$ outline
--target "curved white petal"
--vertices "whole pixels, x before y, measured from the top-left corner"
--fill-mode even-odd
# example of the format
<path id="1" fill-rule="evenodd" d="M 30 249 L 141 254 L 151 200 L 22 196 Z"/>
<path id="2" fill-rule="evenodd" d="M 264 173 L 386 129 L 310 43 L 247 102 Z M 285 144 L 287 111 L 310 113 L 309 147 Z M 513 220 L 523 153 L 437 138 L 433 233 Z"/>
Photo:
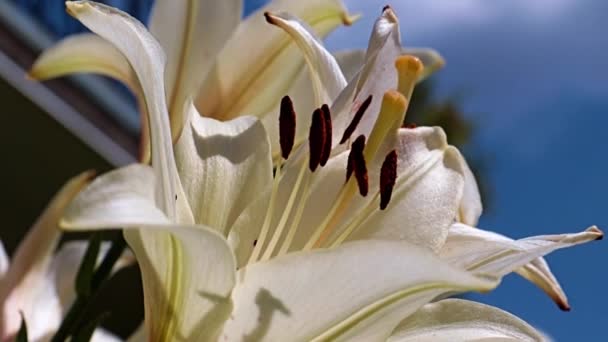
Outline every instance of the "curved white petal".
<path id="1" fill-rule="evenodd" d="M 481 201 L 481 197 L 475 176 L 468 165 L 468 164 L 463 157 L 464 185 L 464 189 L 458 213 L 458 221 L 471 226 L 476 226 L 483 211 L 483 206 Z"/>
<path id="2" fill-rule="evenodd" d="M 266 22 L 263 13 L 267 12 L 286 11 L 300 18 L 311 27 L 319 37 L 324 37 L 339 25 L 352 23 L 341 0 L 311 0 L 305 1 L 275 0 L 248 16 L 238 27 L 216 59 L 215 64 L 201 88 L 195 103 L 202 115 L 224 120 L 243 115 L 263 116 L 276 107 L 282 97 L 287 93 L 304 64 L 304 59 L 292 40 L 285 33 L 275 29 Z M 291 94 L 296 102 L 297 94 Z"/>
<path id="3" fill-rule="evenodd" d="M 246 339 L 279 341 L 292 340 L 344 340 L 355 339 L 369 341 L 385 339 L 400 321 L 440 294 L 451 291 L 489 290 L 497 284 L 448 266 L 428 251 L 406 243 L 390 241 L 366 241 L 349 243 L 334 249 L 291 254 L 265 262 L 252 264 L 240 271 L 237 284 L 232 294 L 235 310 L 223 329 L 223 338 L 227 340 L 239 340 Z"/>
<path id="4" fill-rule="evenodd" d="M 74 199 L 66 209 L 61 222 L 62 228 L 72 230 L 83 230 L 126 227 L 135 227 L 147 224 L 161 224 L 168 223 L 170 219 L 155 205 L 155 198 L 156 178 L 151 167 L 141 164 L 132 164 L 132 165 L 111 171 L 98 177 Z"/>
<path id="5" fill-rule="evenodd" d="M 494 341 L 498 342 L 519 341 L 536 342 L 545 341 L 544 337 L 531 326 L 519 318 L 507 312 L 491 306 L 466 300 L 456 299 L 446 299 L 435 303 L 427 304 L 421 308 L 414 314 L 403 321 L 394 331 L 388 342 L 432 342 L 471 341 Z"/>
<path id="6" fill-rule="evenodd" d="M 141 86 L 129 62 L 121 52 L 110 42 L 94 34 L 88 33 L 83 33 L 66 37 L 58 43 L 42 52 L 35 61 L 28 73 L 29 77 L 42 81 L 57 77 L 65 76 L 75 73 L 95 73 L 114 78 L 122 82 L 130 88 L 136 96 L 138 105 L 141 112 L 141 160 L 146 163 L 150 161 L 150 135 L 146 110 L 146 104 Z"/>
<path id="7" fill-rule="evenodd" d="M 334 130 L 338 134 L 334 134 L 332 146 L 336 146 L 340 140 L 341 136 L 359 107 L 369 95 L 373 96 L 371 103 L 354 133 L 353 137 L 363 134 L 368 137 L 379 113 L 383 95 L 388 89 L 397 89 L 397 71 L 394 66 L 395 61 L 401 52 L 401 45 L 398 20 L 392 9 L 386 8 L 376 21 L 370 38 L 361 69 L 351 78 L 348 85 L 339 95 L 331 106 Z"/>
<path id="8" fill-rule="evenodd" d="M 456 148 L 448 145 L 445 134 L 440 127 L 421 127 L 414 129 L 399 129 L 396 150 L 398 155 L 397 180 L 390 202 L 385 210 L 376 210 L 353 235 L 351 239 L 367 239 L 371 238 L 390 239 L 402 239 L 438 251 L 444 243 L 451 225 L 457 212 L 460 198 L 462 197 L 464 180 L 463 176 L 462 157 Z M 374 182 L 376 188 L 371 188 L 376 191 L 379 178 L 379 170 L 370 172 L 370 177 Z"/>
<path id="9" fill-rule="evenodd" d="M 428 48 L 406 47 L 402 47 L 401 52 L 402 55 L 411 55 L 420 59 L 424 66 L 423 72 L 418 80 L 420 83 L 445 65 L 445 61 L 441 55 L 436 50 Z M 335 52 L 334 55 L 346 79 L 351 80 L 363 66 L 365 62 L 366 51 L 362 49 L 358 49 L 354 50 L 346 50 Z"/>
<path id="10" fill-rule="evenodd" d="M 543 267 L 544 261 L 541 257 L 558 249 L 569 247 L 599 239 L 603 237 L 603 233 L 596 227 L 592 227 L 580 233 L 568 234 L 535 236 L 517 240 L 513 240 L 499 234 L 457 223 L 450 227 L 449 234 L 445 244 L 440 251 L 441 258 L 446 260 L 456 266 L 501 277 L 522 267 L 528 270 L 538 269 L 540 275 L 544 273 L 545 277 L 532 280 L 540 280 L 537 284 L 552 297 L 561 308 L 568 308 L 567 299 L 561 288 L 548 269 Z"/>
<path id="11" fill-rule="evenodd" d="M 347 83 L 335 59 L 324 47 L 319 39 L 299 19 L 285 12 L 277 13 L 265 13 L 268 22 L 279 27 L 289 34 L 302 52 L 307 63 L 311 75 L 313 88 L 315 91 L 315 104 L 318 108 L 323 104 L 330 104 L 346 86 Z"/>
<path id="12" fill-rule="evenodd" d="M 61 321 L 62 307 L 55 289 L 53 277 L 50 271 L 53 252 L 59 240 L 60 231 L 58 227 L 58 222 L 64 209 L 71 200 L 89 181 L 93 173 L 89 171 L 81 174 L 73 178 L 63 186 L 61 190 L 56 194 L 18 247 L 8 270 L 0 283 L 0 316 L 2 328 L 0 339 L 4 340 L 16 334 L 19 329 L 21 322 L 21 312 L 28 323 L 28 336 L 34 340 L 42 337 L 57 328 Z"/>
<path id="13" fill-rule="evenodd" d="M 237 217 L 246 207 L 272 184 L 272 163 L 268 138 L 262 125 L 255 117 L 242 117 L 226 122 L 222 122 L 209 118 L 201 117 L 193 106 L 190 106 L 191 114 L 183 133 L 175 146 L 176 160 L 178 171 L 196 222 L 214 228 L 223 235 L 227 235 L 229 229 L 234 223 Z"/>
<path id="14" fill-rule="evenodd" d="M 559 282 L 553 274 L 548 264 L 544 258 L 539 258 L 514 271 L 517 272 L 516 273 L 533 283 L 544 291 L 558 306 L 562 310 L 569 312 L 570 308 L 567 297 Z"/>
<path id="15" fill-rule="evenodd" d="M 178 337 L 193 341 L 213 339 L 231 310 L 232 304 L 229 299 L 230 292 L 235 283 L 236 265 L 232 252 L 225 239 L 207 227 L 202 226 L 153 225 L 125 231 L 125 237 L 135 254 L 142 273 L 145 301 L 145 319 L 146 329 L 149 339 L 157 341 L 171 340 Z"/>
<path id="16" fill-rule="evenodd" d="M 85 33 L 66 37 L 53 46 L 45 50 L 37 59 L 29 71 L 28 76 L 37 80 L 45 80 L 57 77 L 65 76 L 75 73 L 95 73 L 114 78 L 122 82 L 132 90 L 136 97 L 141 113 L 142 126 L 141 131 L 141 161 L 149 162 L 150 155 L 149 128 L 147 119 L 146 106 L 142 89 L 138 79 L 129 62 L 121 52 L 110 42 L 94 34 Z"/>
<path id="17" fill-rule="evenodd" d="M 113 44 L 126 58 L 133 68 L 141 84 L 148 110 L 151 136 L 152 165 L 159 181 L 157 200 L 160 207 L 170 219 L 175 217 L 175 197 L 178 193 L 178 179 L 174 161 L 170 128 L 165 97 L 163 69 L 165 62 L 164 54 L 160 46 L 141 23 L 122 11 L 97 3 L 85 1 L 66 2 L 68 12 L 92 31 Z"/>
<path id="18" fill-rule="evenodd" d="M 139 90 L 139 83 L 128 61 L 122 53 L 110 42 L 96 35 L 87 33 L 67 37 L 58 42 L 57 44 L 46 50 L 40 55 L 32 66 L 28 74 L 29 76 L 38 80 L 44 80 L 67 75 L 74 73 L 85 72 L 96 73 L 112 77 L 121 81 L 131 88 L 134 92 Z"/>
<path id="19" fill-rule="evenodd" d="M 167 55 L 167 61 L 165 79 L 167 101 L 171 118 L 171 124 L 173 137 L 176 141 L 185 122 L 188 109 L 187 100 L 194 96 L 217 55 L 240 21 L 242 12 L 242 0 L 229 0 L 213 1 L 191 0 L 176 1 L 170 0 L 157 0 L 154 4 L 150 20 L 150 31 L 158 40 Z"/>

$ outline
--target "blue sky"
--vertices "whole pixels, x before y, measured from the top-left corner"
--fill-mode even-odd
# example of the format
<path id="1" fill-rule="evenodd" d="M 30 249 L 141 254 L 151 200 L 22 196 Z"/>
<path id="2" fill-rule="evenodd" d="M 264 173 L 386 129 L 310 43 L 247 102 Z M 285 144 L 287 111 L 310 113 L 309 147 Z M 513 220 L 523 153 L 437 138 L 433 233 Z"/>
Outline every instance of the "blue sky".
<path id="1" fill-rule="evenodd" d="M 605 196 L 608 191 L 605 130 L 608 125 L 608 46 L 605 34 L 608 30 L 608 2 L 587 0 L 526 0 L 494 1 L 472 0 L 435 0 L 420 1 L 398 0 L 389 3 L 400 17 L 405 45 L 434 47 L 445 56 L 448 65 L 435 77 L 439 96 L 458 96 L 462 107 L 477 127 L 470 149 L 489 159 L 486 175 L 492 188 L 492 205 L 482 218 L 479 226 L 514 237 L 579 231 L 594 223 L 601 228 L 608 227 L 608 214 Z M 574 340 L 603 341 L 608 320 L 608 296 L 601 291 L 608 287 L 606 241 L 555 252 L 547 258 L 569 296 L 572 312 L 562 312 L 538 289 L 514 275 L 506 278 L 499 289 L 488 295 L 479 295 L 474 298 L 500 307 L 518 315 L 560 341 Z M 365 1 L 347 0 L 350 10 L 366 15 L 356 25 L 336 32 L 326 41 L 330 49 L 365 47 L 373 21 L 386 1 L 369 0 Z"/>

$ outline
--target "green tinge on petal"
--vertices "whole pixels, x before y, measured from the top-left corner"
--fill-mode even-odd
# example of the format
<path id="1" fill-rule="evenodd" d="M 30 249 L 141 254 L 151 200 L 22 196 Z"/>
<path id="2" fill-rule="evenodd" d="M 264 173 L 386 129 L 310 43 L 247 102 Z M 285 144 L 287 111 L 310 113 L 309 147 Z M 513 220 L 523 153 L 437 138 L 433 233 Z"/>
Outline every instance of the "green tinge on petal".
<path id="1" fill-rule="evenodd" d="M 219 330 L 231 312 L 232 306 L 230 299 L 230 293 L 236 281 L 236 264 L 232 251 L 223 237 L 204 226 L 162 225 L 151 225 L 136 229 L 125 230 L 125 237 L 135 254 L 142 273 L 145 301 L 145 323 L 149 341 L 164 341 L 180 339 L 191 341 L 213 340 L 219 335 Z"/>
<path id="2" fill-rule="evenodd" d="M 471 341 L 520 341 L 535 342 L 543 341 L 544 337 L 531 326 L 519 318 L 507 312 L 491 306 L 466 300 L 456 299 L 447 299 L 425 305 L 413 315 L 402 321 L 387 342 L 432 342 Z"/>
<path id="3" fill-rule="evenodd" d="M 401 320 L 414 313 L 417 309 L 443 293 L 473 290 L 484 291 L 492 289 L 497 283 L 449 266 L 429 251 L 404 242 L 394 241 L 370 241 L 348 243 L 333 249 L 294 253 L 247 266 L 240 271 L 237 284 L 232 293 L 232 299 L 235 304 L 231 319 L 226 322 L 221 338 L 232 340 L 246 338 L 275 341 L 296 340 L 319 340 L 336 339 L 381 340 L 387 338 Z"/>
<path id="4" fill-rule="evenodd" d="M 249 16 L 242 22 L 217 58 L 215 64 L 200 90 L 195 103 L 202 115 L 224 120 L 243 115 L 261 116 L 270 112 L 279 102 L 293 83 L 303 66 L 304 59 L 292 40 L 283 32 L 277 30 L 266 22 L 263 12 L 285 11 L 300 18 L 311 27 L 319 37 L 324 37 L 341 24 L 350 24 L 353 20 L 348 15 L 341 0 L 315 0 L 301 1 L 275 0 Z M 297 94 L 290 94 L 297 100 Z"/>
<path id="5" fill-rule="evenodd" d="M 106 40 L 94 34 L 87 33 L 70 36 L 65 38 L 55 45 L 45 51 L 40 55 L 32 66 L 28 74 L 32 78 L 39 80 L 44 80 L 69 75 L 75 73 L 96 73 L 111 77 L 121 81 L 131 88 L 135 92 L 139 91 L 139 83 L 129 63 L 122 53 L 112 44 Z"/>
<path id="6" fill-rule="evenodd" d="M 136 96 L 141 115 L 141 123 L 140 160 L 145 163 L 150 161 L 150 141 L 147 111 L 142 88 L 129 62 L 121 52 L 110 42 L 94 34 L 86 33 L 70 36 L 65 38 L 55 45 L 45 50 L 37 59 L 28 73 L 29 77 L 40 81 L 77 73 L 95 73 L 114 78 L 122 82 L 130 88 Z"/>

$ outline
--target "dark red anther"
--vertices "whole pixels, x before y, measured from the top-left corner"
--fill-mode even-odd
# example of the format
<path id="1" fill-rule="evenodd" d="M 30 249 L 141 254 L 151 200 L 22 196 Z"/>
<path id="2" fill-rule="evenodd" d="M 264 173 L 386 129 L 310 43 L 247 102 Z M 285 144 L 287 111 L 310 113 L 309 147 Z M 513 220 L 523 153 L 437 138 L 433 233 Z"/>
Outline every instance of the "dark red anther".
<path id="1" fill-rule="evenodd" d="M 282 98 L 280 106 L 279 127 L 279 137 L 282 157 L 286 160 L 292 150 L 294 143 L 296 128 L 296 115 L 291 98 L 287 95 Z"/>
<path id="2" fill-rule="evenodd" d="M 363 115 L 371 103 L 372 99 L 372 95 L 369 95 L 366 99 L 360 106 L 356 112 L 352 120 L 346 129 L 340 141 L 340 145 L 341 144 L 345 143 L 351 136 L 354 132 L 362 118 Z"/>
<path id="3" fill-rule="evenodd" d="M 348 162 L 350 167 L 347 166 L 347 179 L 350 175 L 348 174 L 354 172 L 357 182 L 359 189 L 359 191 L 362 196 L 366 196 L 369 190 L 368 177 L 366 163 L 363 152 L 365 145 L 365 135 L 360 135 L 352 144 Z"/>
<path id="4" fill-rule="evenodd" d="M 395 150 L 393 150 L 387 154 L 381 168 L 380 179 L 380 209 L 383 210 L 386 208 L 389 203 L 396 180 L 397 176 L 397 154 Z"/>
<path id="5" fill-rule="evenodd" d="M 404 128 L 413 129 L 417 128 L 417 125 L 414 123 L 408 123 L 410 124 L 405 124 L 401 127 Z"/>
<path id="6" fill-rule="evenodd" d="M 330 110 L 328 104 L 322 104 L 321 110 L 323 115 L 325 131 L 325 137 L 324 141 L 323 152 L 321 156 L 320 163 L 321 166 L 325 166 L 330 156 L 332 147 L 332 122 Z"/>
<path id="7" fill-rule="evenodd" d="M 310 150 L 309 167 L 312 172 L 314 172 L 318 166 L 321 160 L 322 155 L 325 144 L 326 133 L 325 128 L 325 121 L 323 117 L 323 113 L 321 109 L 317 109 L 313 112 L 312 119 L 309 134 L 309 148 Z"/>

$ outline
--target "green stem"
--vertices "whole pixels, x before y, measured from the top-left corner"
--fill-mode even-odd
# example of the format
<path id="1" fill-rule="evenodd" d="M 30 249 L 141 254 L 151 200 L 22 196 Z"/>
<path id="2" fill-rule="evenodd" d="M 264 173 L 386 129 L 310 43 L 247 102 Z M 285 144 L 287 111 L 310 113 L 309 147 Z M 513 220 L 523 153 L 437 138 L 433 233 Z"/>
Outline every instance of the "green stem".
<path id="1" fill-rule="evenodd" d="M 104 281 L 108 279 L 114 266 L 122 254 L 126 247 L 126 243 L 121 233 L 111 240 L 111 247 L 104 257 L 101 263 L 94 273 L 91 282 L 91 295 L 87 296 L 83 296 L 79 295 L 74 302 L 67 313 L 59 328 L 50 342 L 64 342 L 70 335 L 79 330 L 85 322 L 83 319 L 86 315 L 84 314 L 99 288 L 103 285 Z"/>

